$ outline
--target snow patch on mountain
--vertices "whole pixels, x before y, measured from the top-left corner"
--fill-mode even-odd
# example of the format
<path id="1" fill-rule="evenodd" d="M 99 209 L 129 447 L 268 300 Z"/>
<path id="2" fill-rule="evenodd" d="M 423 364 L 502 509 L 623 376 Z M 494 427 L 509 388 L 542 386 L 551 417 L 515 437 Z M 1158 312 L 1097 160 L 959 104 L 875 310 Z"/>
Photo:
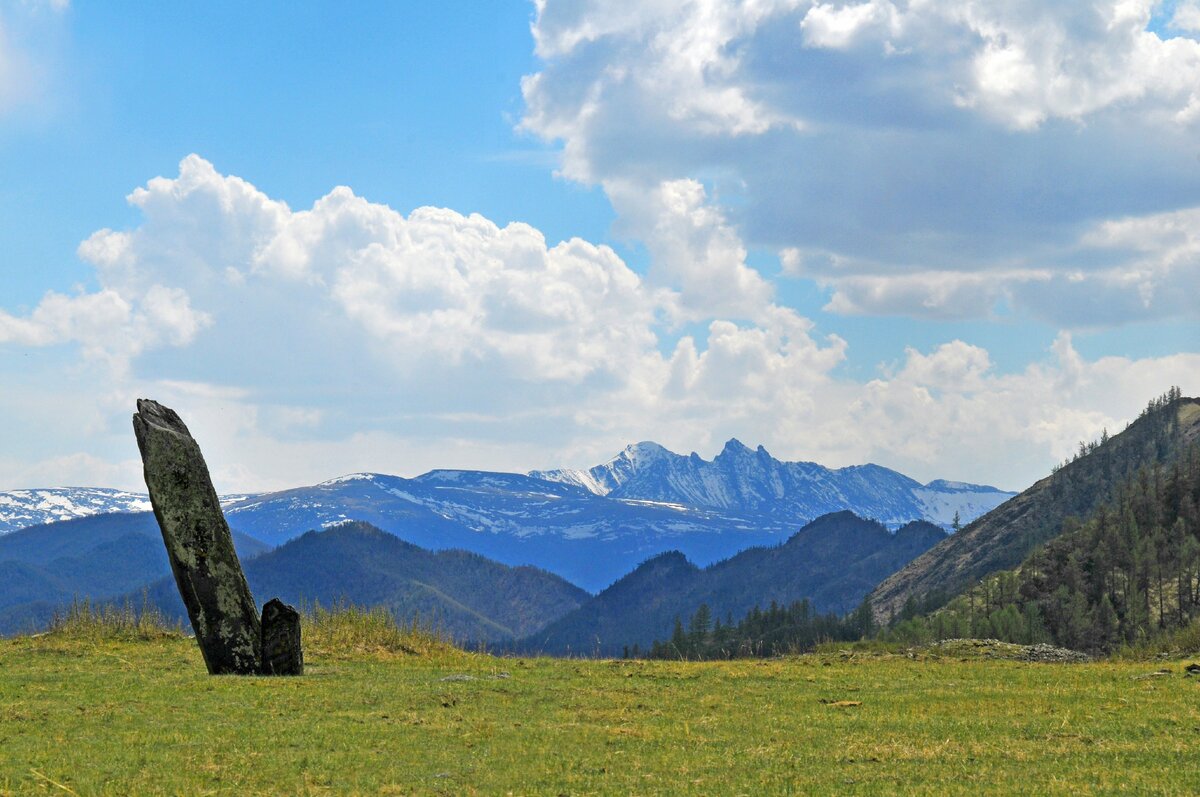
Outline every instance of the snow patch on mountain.
<path id="1" fill-rule="evenodd" d="M 151 506 L 147 495 L 105 488 L 39 488 L 9 491 L 0 493 L 0 534 L 6 533 L 30 526 L 104 513 L 149 511 Z"/>
<path id="2" fill-rule="evenodd" d="M 962 524 L 983 514 L 1014 495 L 988 486 L 941 480 L 924 485 L 896 471 L 871 463 L 832 470 L 813 462 L 785 462 L 773 458 L 762 445 L 753 450 L 734 437 L 711 462 L 694 453 L 684 457 L 650 441 L 629 446 L 607 462 L 587 470 L 569 469 L 530 472 L 531 477 L 582 487 L 596 495 L 625 500 L 652 501 L 665 504 L 762 513 L 800 525 L 829 512 L 848 510 L 895 528 L 914 520 L 927 520 L 949 528 L 957 511 Z"/>
<path id="3" fill-rule="evenodd" d="M 580 487 L 597 496 L 605 496 L 608 492 L 608 488 L 593 477 L 589 471 L 576 469 L 563 469 L 554 471 L 530 471 L 529 476 L 533 478 L 537 478 Z M 553 473 L 553 477 L 547 475 Z"/>
<path id="4" fill-rule="evenodd" d="M 997 491 L 984 491 L 965 489 L 950 491 L 943 491 L 921 488 L 914 491 L 914 495 L 919 502 L 928 520 L 947 528 L 952 527 L 956 514 L 960 525 L 964 525 L 994 508 L 1010 496 L 1006 493 L 1001 500 L 997 500 Z M 971 485 L 963 485 L 964 488 L 975 487 Z"/>
<path id="5" fill-rule="evenodd" d="M 579 486 L 598 496 L 607 496 L 626 482 L 635 478 L 640 474 L 677 455 L 655 442 L 643 441 L 628 446 L 606 463 L 587 470 L 569 469 L 542 471 L 531 471 L 528 475 L 533 478 Z"/>
<path id="6" fill-rule="evenodd" d="M 359 481 L 369 481 L 375 479 L 375 474 L 367 473 L 353 473 L 334 478 L 320 483 L 318 486 L 334 485 L 348 482 Z"/>

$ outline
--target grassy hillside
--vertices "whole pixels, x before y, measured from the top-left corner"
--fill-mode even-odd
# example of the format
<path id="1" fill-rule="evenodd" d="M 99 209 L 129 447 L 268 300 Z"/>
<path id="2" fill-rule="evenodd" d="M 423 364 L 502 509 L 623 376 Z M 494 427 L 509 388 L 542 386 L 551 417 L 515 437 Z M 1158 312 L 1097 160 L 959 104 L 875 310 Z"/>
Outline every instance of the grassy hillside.
<path id="1" fill-rule="evenodd" d="M 762 661 L 694 663 L 508 659 L 459 652 L 419 636 L 398 635 L 392 644 L 362 646 L 332 628 L 308 629 L 307 674 L 300 678 L 208 677 L 193 640 L 132 632 L 116 638 L 77 633 L 0 640 L 0 794 L 156 795 L 499 794 L 985 794 L 1196 793 L 1199 789 L 1200 679 L 1185 677 L 1180 663 L 1160 663 L 1032 664 L 917 653 L 913 657 L 832 654 Z"/>
<path id="2" fill-rule="evenodd" d="M 939 605 L 984 576 L 1019 565 L 1033 549 L 1060 534 L 1067 518 L 1084 518 L 1115 497 L 1117 489 L 1143 467 L 1171 463 L 1200 438 L 1200 399 L 1175 397 L 1170 400 L 1157 399 L 1130 427 L 1097 445 L 1081 446 L 1080 456 L 932 548 L 883 581 L 869 597 L 881 621 L 901 613 L 909 599 L 927 605 Z"/>

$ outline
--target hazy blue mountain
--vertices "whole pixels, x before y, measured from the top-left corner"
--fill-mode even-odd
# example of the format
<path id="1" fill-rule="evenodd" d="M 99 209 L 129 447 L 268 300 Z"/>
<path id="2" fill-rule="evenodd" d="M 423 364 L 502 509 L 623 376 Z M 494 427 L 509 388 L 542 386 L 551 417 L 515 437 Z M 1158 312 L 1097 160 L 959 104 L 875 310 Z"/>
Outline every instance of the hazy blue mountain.
<path id="1" fill-rule="evenodd" d="M 260 604 L 276 596 L 296 606 L 318 602 L 327 607 L 343 600 L 358 606 L 387 606 L 401 622 L 417 619 L 434 625 L 459 640 L 505 643 L 529 634 L 578 607 L 591 595 L 556 575 L 531 567 L 510 567 L 473 553 L 457 550 L 435 552 L 410 544 L 366 523 L 349 522 L 321 531 L 311 531 L 245 564 L 244 569 L 252 592 Z M 187 620 L 173 579 L 167 578 L 150 587 L 150 598 L 169 615 Z"/>
<path id="2" fill-rule="evenodd" d="M 648 646 L 653 640 L 669 638 L 676 616 L 686 621 L 701 603 L 708 604 L 714 617 L 739 619 L 755 606 L 767 607 L 773 600 L 783 605 L 808 597 L 817 612 L 845 613 L 854 609 L 881 580 L 946 537 L 944 529 L 924 521 L 915 521 L 892 533 L 878 522 L 865 520 L 849 512 L 838 512 L 816 519 L 779 546 L 751 548 L 702 570 L 677 551 L 664 553 L 645 562 L 591 600 L 521 642 L 520 649 L 555 654 L 620 655 L 626 645 Z"/>
<path id="3" fill-rule="evenodd" d="M 31 527 L 0 536 L 0 635 L 43 627 L 55 611 L 75 598 L 109 598 L 131 592 L 169 574 L 170 569 L 160 532 L 152 513 L 145 512 L 99 515 Z M 241 558 L 248 561 L 267 550 L 268 546 L 239 532 L 234 532 L 235 545 Z"/>
<path id="4" fill-rule="evenodd" d="M 949 528 L 956 513 L 964 524 L 1015 495 L 989 486 L 939 480 L 923 484 L 893 470 L 872 464 L 832 469 L 810 462 L 783 462 L 775 459 L 761 446 L 753 450 L 732 438 L 711 462 L 694 453 L 684 457 L 650 441 L 630 445 L 610 461 L 587 470 L 532 471 L 531 476 L 582 487 L 597 495 L 683 504 L 714 509 L 759 512 L 800 525 L 824 514 L 844 510 L 877 520 L 893 528 L 914 520 L 926 520 Z"/>
<path id="5" fill-rule="evenodd" d="M 651 442 L 630 446 L 610 462 L 587 471 L 553 471 L 530 475 L 440 469 L 412 479 L 376 474 L 353 474 L 314 485 L 267 494 L 222 497 L 231 526 L 276 545 L 309 531 L 347 520 L 363 520 L 417 545 L 438 550 L 457 548 L 472 551 L 511 565 L 529 564 L 552 571 L 593 592 L 602 589 L 643 561 L 667 550 L 678 550 L 702 567 L 750 547 L 777 545 L 814 517 L 845 509 L 895 528 L 913 519 L 928 519 L 946 526 L 957 511 L 964 524 L 1010 495 L 989 487 L 942 481 L 923 484 L 875 464 L 832 470 L 813 463 L 779 462 L 761 448 L 752 451 L 733 439 L 713 461 L 677 455 Z M 109 498 L 115 505 L 146 500 L 137 494 L 93 491 L 86 500 L 80 491 L 18 491 L 0 494 L 12 523 L 36 511 L 97 512 Z"/>
<path id="6" fill-rule="evenodd" d="M 603 588 L 645 559 L 666 550 L 680 549 L 702 564 L 720 560 L 750 546 L 777 543 L 796 530 L 794 524 L 757 513 L 725 511 L 598 496 L 579 487 L 516 474 L 440 470 L 412 479 L 376 474 L 354 474 L 310 487 L 246 498 L 225 507 L 230 524 L 270 543 L 281 543 L 309 530 L 348 520 L 363 520 L 419 546 L 439 550 L 459 547 L 511 565 L 527 564 L 549 570 L 592 592 Z"/>

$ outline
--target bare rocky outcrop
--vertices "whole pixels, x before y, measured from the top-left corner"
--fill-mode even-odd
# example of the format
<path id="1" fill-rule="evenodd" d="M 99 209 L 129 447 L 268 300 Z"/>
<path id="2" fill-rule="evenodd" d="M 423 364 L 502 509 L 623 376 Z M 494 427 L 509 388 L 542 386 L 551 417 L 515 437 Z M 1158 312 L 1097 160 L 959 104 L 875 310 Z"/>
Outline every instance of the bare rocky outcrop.
<path id="1" fill-rule="evenodd" d="M 264 666 L 262 622 L 233 545 L 233 540 L 200 448 L 177 413 L 155 401 L 139 399 L 133 425 L 143 462 L 146 483 L 179 591 L 210 674 L 299 674 L 302 670 L 298 613 L 276 599 L 269 604 L 272 654 L 270 671 Z M 295 649 L 284 651 L 285 644 L 292 644 Z"/>
<path id="2" fill-rule="evenodd" d="M 1091 661 L 1091 657 L 1085 653 L 1044 643 L 1025 645 L 1005 642 L 995 639 L 946 639 L 931 644 L 928 649 L 942 655 L 957 655 L 961 657 L 1010 660 L 1045 663 L 1082 663 Z"/>

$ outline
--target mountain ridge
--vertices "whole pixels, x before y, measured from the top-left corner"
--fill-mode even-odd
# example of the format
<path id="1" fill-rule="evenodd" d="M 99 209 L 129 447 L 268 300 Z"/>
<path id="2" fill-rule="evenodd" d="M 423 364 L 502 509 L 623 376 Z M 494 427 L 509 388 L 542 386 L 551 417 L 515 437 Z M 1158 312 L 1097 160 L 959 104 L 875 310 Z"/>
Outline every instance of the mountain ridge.
<path id="1" fill-rule="evenodd" d="M 578 486 L 605 497 L 640 499 L 715 509 L 743 508 L 780 516 L 801 524 L 831 512 L 845 509 L 878 520 L 893 528 L 921 518 L 950 528 L 955 514 L 974 518 L 1015 494 L 989 486 L 937 479 L 923 484 L 891 469 L 870 463 L 833 469 L 812 462 L 776 460 L 761 444 L 753 450 L 733 437 L 711 461 L 696 454 L 680 455 L 650 440 L 629 445 L 607 462 L 586 470 L 572 469 L 530 471 L 532 477 Z"/>
<path id="2" fill-rule="evenodd" d="M 61 487 L 57 488 L 32 488 L 0 492 L 0 535 L 28 527 L 93 515 L 120 512 L 150 511 L 151 505 L 147 494 L 107 488 L 77 487 Z"/>
<path id="3" fill-rule="evenodd" d="M 882 578 L 936 543 L 947 534 L 939 526 L 916 520 L 893 533 L 876 521 L 862 519 L 847 510 L 819 517 L 777 546 L 750 548 L 701 569 L 679 551 L 668 551 L 648 559 L 583 605 L 518 643 L 518 649 L 536 653 L 622 656 L 625 646 L 649 646 L 654 640 L 668 637 L 675 617 L 688 618 L 702 602 L 707 605 L 714 616 L 740 618 L 757 605 L 763 607 L 774 601 L 784 605 L 807 597 L 818 612 L 850 612 Z"/>
<path id="4" fill-rule="evenodd" d="M 311 530 L 243 565 L 249 586 L 258 601 L 272 595 L 297 606 L 319 603 L 326 607 L 345 601 L 351 605 L 388 608 L 400 623 L 425 622 L 460 641 L 502 643 L 527 634 L 572 610 L 591 595 L 552 572 L 526 566 L 512 567 L 473 553 L 459 550 L 432 551 L 403 540 L 366 522 L 350 521 L 322 530 Z M 174 581 L 166 577 L 149 587 L 149 597 L 169 616 L 187 620 Z"/>
<path id="5" fill-rule="evenodd" d="M 1085 518 L 1108 499 L 1124 480 L 1143 465 L 1166 463 L 1200 438 L 1200 399 L 1180 397 L 1167 404 L 1158 399 L 1123 431 L 1093 446 L 1081 446 L 1081 455 L 998 507 L 971 522 L 962 529 L 885 579 L 869 596 L 878 619 L 885 620 L 900 613 L 910 600 L 931 606 L 944 602 L 973 581 L 995 572 L 1017 567 L 1034 548 L 1060 535 L 1067 517 Z"/>
<path id="6" fill-rule="evenodd" d="M 752 450 L 733 437 L 713 460 L 704 460 L 697 454 L 679 455 L 652 441 L 631 444 L 608 462 L 585 471 L 569 469 L 531 471 L 526 474 L 436 468 L 413 479 L 435 481 L 439 474 L 472 474 L 495 477 L 525 477 L 576 487 L 596 496 L 688 506 L 704 509 L 767 512 L 783 511 L 789 521 L 805 521 L 842 508 L 875 518 L 894 528 L 912 519 L 927 519 L 949 528 L 955 510 L 965 517 L 973 517 L 1014 494 L 993 487 L 939 479 L 922 484 L 898 472 L 872 463 L 833 469 L 810 462 L 784 462 L 774 459 L 762 445 Z M 151 510 L 147 494 L 99 487 L 25 488 L 0 492 L 0 535 L 25 527 L 96 514 Z M 241 505 L 269 496 L 360 480 L 403 478 L 387 474 L 362 472 L 331 478 L 317 484 L 268 493 L 221 495 L 222 506 Z M 762 490 L 768 484 L 775 498 L 787 498 L 789 486 L 793 492 L 806 481 L 809 489 L 826 495 L 808 502 L 771 502 Z M 873 479 L 889 483 L 873 503 L 855 502 L 845 490 L 870 497 L 871 490 L 863 487 Z M 651 486 L 644 475 L 657 469 L 669 471 L 667 485 Z M 759 474 L 744 466 L 757 464 Z M 967 506 L 955 498 L 966 495 Z"/>

